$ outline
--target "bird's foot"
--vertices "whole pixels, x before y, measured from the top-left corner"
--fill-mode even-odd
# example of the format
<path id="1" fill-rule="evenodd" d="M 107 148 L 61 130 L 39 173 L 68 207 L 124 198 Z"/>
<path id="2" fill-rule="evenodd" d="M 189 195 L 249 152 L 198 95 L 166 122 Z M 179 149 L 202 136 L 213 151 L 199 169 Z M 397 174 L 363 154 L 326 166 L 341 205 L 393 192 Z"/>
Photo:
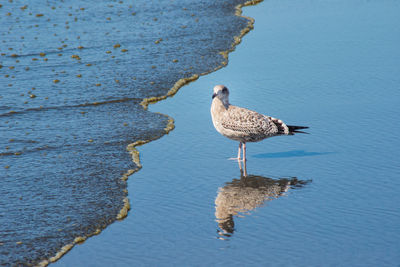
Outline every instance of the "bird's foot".
<path id="1" fill-rule="evenodd" d="M 234 160 L 239 161 L 243 161 L 243 159 L 239 158 L 230 158 L 227 160 Z"/>

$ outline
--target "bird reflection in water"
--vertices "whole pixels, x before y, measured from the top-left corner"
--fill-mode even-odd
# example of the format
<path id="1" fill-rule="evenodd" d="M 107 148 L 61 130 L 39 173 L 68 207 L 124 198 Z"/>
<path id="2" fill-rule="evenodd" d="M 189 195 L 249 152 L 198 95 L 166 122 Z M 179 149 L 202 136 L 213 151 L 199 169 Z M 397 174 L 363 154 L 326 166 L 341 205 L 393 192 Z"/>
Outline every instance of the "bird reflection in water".
<path id="1" fill-rule="evenodd" d="M 310 180 L 300 180 L 294 177 L 274 179 L 255 175 L 247 175 L 245 164 L 243 170 L 239 162 L 239 166 L 241 171 L 241 179 L 234 179 L 230 182 L 226 183 L 224 187 L 220 188 L 215 201 L 216 208 L 215 215 L 219 227 L 218 231 L 220 239 L 225 239 L 233 234 L 235 229 L 234 218 L 235 216 L 242 217 L 258 207 L 262 206 L 267 201 L 273 200 L 285 194 L 289 189 L 300 188 L 310 182 Z"/>

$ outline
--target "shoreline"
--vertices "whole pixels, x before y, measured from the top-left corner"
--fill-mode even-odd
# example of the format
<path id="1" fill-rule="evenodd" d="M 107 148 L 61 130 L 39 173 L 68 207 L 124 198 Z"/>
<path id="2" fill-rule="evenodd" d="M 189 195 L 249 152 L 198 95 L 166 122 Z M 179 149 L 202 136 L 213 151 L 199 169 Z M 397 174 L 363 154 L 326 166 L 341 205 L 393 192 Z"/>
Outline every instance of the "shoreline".
<path id="1" fill-rule="evenodd" d="M 255 265 L 266 262 L 279 266 L 290 266 L 307 259 L 303 264 L 310 266 L 325 264 L 339 265 L 345 261 L 353 265 L 376 265 L 384 259 L 385 264 L 390 265 L 399 260 L 395 244 L 396 240 L 397 202 L 392 200 L 396 185 L 381 191 L 383 184 L 396 184 L 398 169 L 393 161 L 384 156 L 399 154 L 393 147 L 397 137 L 392 133 L 380 133 L 378 128 L 363 133 L 350 125 L 357 120 L 361 127 L 367 127 L 370 120 L 384 117 L 394 126 L 396 115 L 391 108 L 399 94 L 396 85 L 399 81 L 395 61 L 400 55 L 393 37 L 398 31 L 386 26 L 398 24 L 398 5 L 393 1 L 385 5 L 378 3 L 327 3 L 308 1 L 300 3 L 275 1 L 244 10 L 257 21 L 257 27 L 229 57 L 229 65 L 188 85 L 179 94 L 148 109 L 174 117 L 176 129 L 167 136 L 140 148 L 140 159 L 144 167 L 128 184 L 131 213 L 122 221 L 111 225 L 101 235 L 70 251 L 55 266 L 91 265 L 108 266 L 116 262 L 120 265 L 172 266 Z M 314 181 L 301 190 L 287 191 L 286 195 L 244 214 L 235 215 L 228 225 L 233 231 L 221 241 L 216 202 L 222 189 L 240 179 L 240 170 L 235 162 L 226 160 L 237 151 L 235 142 L 218 135 L 210 120 L 210 96 L 213 85 L 222 83 L 232 90 L 230 97 L 233 104 L 277 117 L 288 123 L 303 123 L 313 128 L 310 135 L 275 138 L 249 146 L 248 174 L 265 178 L 296 177 L 300 180 Z M 372 32 L 380 41 L 369 43 Z M 374 63 L 385 61 L 378 72 Z M 357 33 L 360 39 L 356 43 L 352 33 Z M 359 20 L 354 20 L 354 10 L 360 15 Z M 372 13 L 383 19 L 377 21 Z M 346 24 L 349 31 L 341 31 Z M 380 50 L 384 45 L 388 51 Z M 394 233 L 388 235 L 388 229 Z"/>
<path id="2" fill-rule="evenodd" d="M 140 104 L 146 111 L 149 104 L 154 104 L 162 100 L 164 100 L 175 95 L 182 87 L 197 80 L 200 76 L 204 76 L 219 70 L 228 65 L 229 53 L 233 52 L 237 46 L 241 43 L 243 37 L 253 29 L 255 20 L 253 18 L 242 15 L 243 11 L 243 7 L 256 5 L 264 1 L 262 0 L 251 0 L 236 6 L 235 9 L 235 16 L 241 17 L 248 20 L 247 25 L 244 29 L 241 30 L 239 35 L 233 37 L 234 41 L 228 50 L 219 52 L 224 60 L 220 62 L 219 66 L 210 71 L 199 74 L 195 74 L 188 78 L 180 78 L 169 91 L 165 95 L 157 97 L 149 97 L 142 100 Z M 172 131 L 175 127 L 173 118 L 167 115 L 158 113 L 168 118 L 167 126 L 164 128 L 165 134 L 152 140 L 138 140 L 128 145 L 126 149 L 131 156 L 132 160 L 137 166 L 135 169 L 130 169 L 124 173 L 120 179 L 125 182 L 126 182 L 131 175 L 139 171 L 142 167 L 140 161 L 140 152 L 135 148 L 150 142 L 161 138 L 165 135 Z M 92 233 L 85 236 L 79 236 L 75 237 L 73 242 L 65 245 L 53 256 L 48 259 L 43 260 L 38 263 L 38 266 L 46 266 L 59 260 L 77 244 L 81 244 L 89 238 L 93 236 L 98 235 L 110 225 L 114 223 L 115 221 L 102 229 L 97 229 Z M 120 221 L 127 217 L 130 207 L 129 198 L 126 196 L 123 200 L 123 205 L 116 218 L 117 221 Z"/>

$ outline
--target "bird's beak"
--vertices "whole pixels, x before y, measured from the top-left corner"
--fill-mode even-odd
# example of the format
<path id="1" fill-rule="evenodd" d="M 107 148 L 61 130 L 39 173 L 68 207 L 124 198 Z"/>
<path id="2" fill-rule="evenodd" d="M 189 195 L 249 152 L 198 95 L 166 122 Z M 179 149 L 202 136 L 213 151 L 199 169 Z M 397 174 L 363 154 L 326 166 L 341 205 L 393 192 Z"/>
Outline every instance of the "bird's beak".
<path id="1" fill-rule="evenodd" d="M 217 95 L 215 92 L 212 96 L 212 99 L 214 99 Z"/>

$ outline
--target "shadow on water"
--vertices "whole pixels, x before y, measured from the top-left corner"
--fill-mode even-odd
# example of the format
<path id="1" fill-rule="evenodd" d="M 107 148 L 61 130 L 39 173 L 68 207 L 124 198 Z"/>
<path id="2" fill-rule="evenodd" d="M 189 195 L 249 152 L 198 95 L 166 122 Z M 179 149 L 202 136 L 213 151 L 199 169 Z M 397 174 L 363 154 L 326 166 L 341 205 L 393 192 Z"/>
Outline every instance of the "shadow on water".
<path id="1" fill-rule="evenodd" d="M 326 155 L 331 154 L 336 152 L 309 152 L 302 150 L 293 150 L 291 151 L 282 152 L 268 153 L 263 153 L 254 155 L 253 157 L 258 158 L 283 158 L 298 157 L 315 156 Z"/>
<path id="2" fill-rule="evenodd" d="M 226 183 L 222 188 L 219 188 L 218 194 L 215 200 L 215 215 L 218 226 L 219 239 L 226 240 L 233 235 L 235 228 L 234 217 L 244 217 L 244 215 L 249 215 L 251 211 L 264 205 L 266 201 L 270 201 L 278 198 L 286 193 L 290 189 L 301 188 L 313 180 L 300 180 L 296 177 L 284 177 L 276 179 L 257 175 L 247 175 L 246 164 L 244 164 L 243 169 L 239 161 L 239 166 L 241 173 L 240 179 L 235 178 L 231 181 Z"/>

